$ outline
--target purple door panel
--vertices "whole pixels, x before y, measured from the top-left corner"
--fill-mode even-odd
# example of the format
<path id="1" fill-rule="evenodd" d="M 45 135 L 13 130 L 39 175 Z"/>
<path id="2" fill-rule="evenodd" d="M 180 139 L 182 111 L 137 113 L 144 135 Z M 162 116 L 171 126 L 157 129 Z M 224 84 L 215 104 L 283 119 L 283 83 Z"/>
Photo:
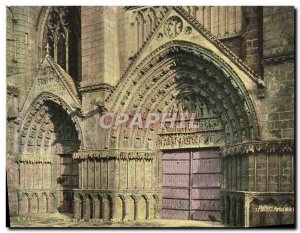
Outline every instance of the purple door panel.
<path id="1" fill-rule="evenodd" d="M 197 151 L 177 152 L 168 152 L 163 154 L 163 168 L 162 213 L 162 217 L 168 219 L 189 219 L 205 221 L 220 221 L 220 162 L 219 155 L 217 150 L 201 150 Z"/>

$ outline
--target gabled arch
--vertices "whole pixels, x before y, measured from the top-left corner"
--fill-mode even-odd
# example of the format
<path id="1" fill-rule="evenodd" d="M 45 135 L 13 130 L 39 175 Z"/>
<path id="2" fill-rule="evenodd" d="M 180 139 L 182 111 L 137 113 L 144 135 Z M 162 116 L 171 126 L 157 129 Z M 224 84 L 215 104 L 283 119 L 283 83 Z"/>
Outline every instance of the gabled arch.
<path id="1" fill-rule="evenodd" d="M 107 99 L 109 111 L 114 112 L 125 112 L 132 115 L 136 112 L 165 112 L 169 110 L 169 106 L 178 100 L 179 93 L 190 92 L 190 96 L 196 95 L 213 108 L 223 125 L 226 139 L 224 144 L 231 144 L 259 138 L 259 130 L 257 117 L 255 107 L 249 92 L 243 82 L 229 65 L 222 59 L 210 51 L 191 42 L 173 40 L 167 43 L 152 52 L 143 60 L 138 64 L 130 69 L 128 73 L 118 85 L 114 93 Z M 123 128 L 118 131 L 111 133 L 107 139 L 106 147 L 122 148 L 120 143 L 125 136 L 131 140 L 129 146 L 134 148 L 134 137 L 140 131 Z M 141 147 L 144 149 L 152 149 L 152 147 L 146 145 L 149 138 L 153 141 L 153 130 L 147 130 L 143 133 L 143 141 Z M 112 142 L 111 138 L 112 136 L 120 141 Z"/>
<path id="2" fill-rule="evenodd" d="M 33 193 L 31 196 L 30 201 L 30 213 L 38 213 L 39 209 L 39 200 L 38 195 L 37 193 Z"/>
<path id="3" fill-rule="evenodd" d="M 290 207 L 294 207 L 295 203 L 291 198 L 284 198 L 286 199 L 282 199 L 279 204 L 280 207 L 285 207 L 286 206 Z"/>
<path id="4" fill-rule="evenodd" d="M 268 198 L 267 198 L 263 201 L 263 205 L 272 205 L 277 207 L 278 205 L 277 201 L 275 199 L 271 197 Z"/>
<path id="5" fill-rule="evenodd" d="M 289 198 L 285 198 L 287 199 L 283 199 L 280 203 L 280 207 L 282 208 L 286 208 L 285 211 L 280 214 L 281 216 L 280 215 L 281 220 L 281 224 L 294 224 L 295 222 L 295 214 L 294 212 L 295 204 L 294 200 L 293 200 Z"/>
<path id="6" fill-rule="evenodd" d="M 84 207 L 83 203 L 84 201 L 84 197 L 82 193 L 77 193 L 74 195 L 75 211 L 76 209 L 75 214 L 74 218 L 82 219 L 84 215 Z"/>
<path id="7" fill-rule="evenodd" d="M 57 108 L 59 114 L 60 113 L 65 114 L 66 117 L 70 119 L 75 128 L 76 133 L 81 146 L 83 145 L 83 139 L 82 132 L 79 121 L 78 117 L 74 113 L 71 107 L 63 100 L 59 97 L 51 93 L 47 92 L 43 92 L 33 100 L 29 106 L 28 110 L 22 111 L 17 121 L 18 126 L 17 130 L 18 132 L 17 137 L 17 152 L 21 154 L 26 152 L 26 145 L 30 145 L 34 142 L 36 147 L 40 146 L 41 144 L 45 145 L 52 140 L 51 135 L 54 131 L 53 125 L 49 124 L 50 118 L 45 114 L 50 114 L 51 121 L 59 121 L 60 117 L 55 118 L 55 113 L 51 113 L 51 108 Z M 43 153 L 43 151 L 39 151 L 36 149 L 30 153 Z"/>
<path id="8" fill-rule="evenodd" d="M 273 226 L 279 224 L 279 212 L 274 211 L 272 212 L 263 212 L 263 225 L 268 225 Z M 268 197 L 263 201 L 263 205 L 270 206 L 274 208 L 278 207 L 278 203 L 277 202 L 274 198 L 270 197 Z"/>
<path id="9" fill-rule="evenodd" d="M 29 213 L 29 201 L 30 195 L 26 192 L 21 192 L 23 193 L 19 193 L 18 198 L 18 213 L 21 214 L 25 214 Z"/>
<path id="10" fill-rule="evenodd" d="M 57 204 L 56 205 L 57 199 L 57 197 L 54 192 L 50 192 L 52 193 L 49 193 L 48 200 L 48 213 L 52 213 L 56 212 Z"/>
<path id="11" fill-rule="evenodd" d="M 261 203 L 257 198 L 255 198 L 251 201 L 250 206 L 250 215 L 249 219 L 250 223 L 250 226 L 261 226 L 262 224 L 262 214 L 259 212 L 257 212 L 256 208 L 260 208 L 258 207 L 262 204 Z"/>

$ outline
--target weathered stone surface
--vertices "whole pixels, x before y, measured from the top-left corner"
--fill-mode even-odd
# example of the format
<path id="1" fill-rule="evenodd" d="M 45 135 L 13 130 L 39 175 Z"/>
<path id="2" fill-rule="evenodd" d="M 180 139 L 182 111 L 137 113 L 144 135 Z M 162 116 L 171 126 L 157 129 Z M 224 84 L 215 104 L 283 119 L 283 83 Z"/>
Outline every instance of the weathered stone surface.
<path id="1" fill-rule="evenodd" d="M 295 165 L 294 134 L 295 121 L 294 26 L 295 20 L 293 7 L 234 7 L 230 6 L 198 7 L 40 7 L 12 6 L 7 8 L 7 171 L 10 216 L 38 215 L 58 212 L 71 214 L 76 219 L 107 221 L 141 221 L 173 216 L 179 218 L 216 221 L 222 221 L 225 226 L 258 226 L 294 223 L 294 185 Z M 187 109 L 196 111 L 200 127 L 195 131 L 162 130 L 154 127 L 142 130 L 123 127 L 116 129 L 104 129 L 100 127 L 100 116 L 106 112 L 126 112 L 133 115 L 137 112 L 182 112 Z M 183 177 L 164 187 L 168 171 L 180 173 Z M 166 160 L 166 155 L 178 152 L 188 155 L 185 162 L 171 156 Z M 272 212 L 257 212 L 263 205 L 278 209 Z M 185 210 L 163 212 L 176 203 Z M 212 150 L 218 155 L 214 160 L 205 158 L 206 152 Z M 178 191 L 176 184 L 188 184 L 184 192 Z M 162 200 L 171 193 L 175 195 L 174 200 Z M 180 202 L 186 197 L 190 197 L 189 201 Z M 207 202 L 205 195 L 212 199 Z M 204 213 L 204 208 L 212 208 Z"/>

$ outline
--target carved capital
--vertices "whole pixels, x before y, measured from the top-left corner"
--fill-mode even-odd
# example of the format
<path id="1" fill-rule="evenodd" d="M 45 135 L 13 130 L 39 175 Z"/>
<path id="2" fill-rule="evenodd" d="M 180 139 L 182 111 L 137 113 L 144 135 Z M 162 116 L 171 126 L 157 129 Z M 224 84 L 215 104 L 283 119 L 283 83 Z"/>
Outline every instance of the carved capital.
<path id="1" fill-rule="evenodd" d="M 221 149 L 221 155 L 224 156 L 245 155 L 252 153 L 264 152 L 267 153 L 293 153 L 294 151 L 294 140 L 281 140 L 279 141 L 256 141 L 244 143 L 233 145 L 226 146 Z"/>
<path id="2" fill-rule="evenodd" d="M 90 159 L 103 159 L 124 160 L 135 160 L 133 159 L 142 160 L 152 160 L 154 155 L 155 154 L 151 151 L 131 151 L 111 150 L 84 150 L 73 154 L 73 159 L 83 160 Z"/>

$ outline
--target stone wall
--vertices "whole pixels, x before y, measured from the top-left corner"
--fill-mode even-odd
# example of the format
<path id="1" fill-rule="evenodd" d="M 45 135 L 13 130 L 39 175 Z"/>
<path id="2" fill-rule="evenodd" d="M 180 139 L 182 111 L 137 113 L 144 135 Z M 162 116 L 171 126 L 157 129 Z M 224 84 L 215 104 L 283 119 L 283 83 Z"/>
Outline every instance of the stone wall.
<path id="1" fill-rule="evenodd" d="M 38 58 L 38 48 L 36 38 L 36 33 L 35 26 L 40 7 L 28 7 L 24 6 L 20 7 L 16 6 L 6 7 L 7 19 L 7 55 L 6 59 L 7 65 L 7 82 L 20 90 L 19 101 L 19 107 L 21 107 L 28 93 L 28 91 L 33 82 L 35 76 L 39 65 Z"/>
<path id="2" fill-rule="evenodd" d="M 134 152 L 112 152 L 107 155 L 107 151 L 85 151 L 74 154 L 74 159 L 79 159 L 79 185 L 80 189 L 75 190 L 75 205 L 74 212 L 75 218 L 111 220 L 129 220 L 152 219 L 159 216 L 161 195 L 160 185 L 161 181 L 160 172 L 159 157 L 148 153 L 142 152 L 138 153 Z"/>
<path id="3" fill-rule="evenodd" d="M 118 54 L 118 44 L 117 11 L 117 7 L 96 7 L 81 7 L 82 33 L 82 65 L 83 69 L 82 74 L 82 80 L 81 87 L 100 84 L 106 84 L 115 85 L 119 77 L 119 69 L 118 65 L 119 61 Z"/>
<path id="4" fill-rule="evenodd" d="M 271 214 L 256 214 L 255 210 L 260 205 L 271 205 L 277 207 L 294 208 L 294 151 L 292 143 L 294 138 L 294 86 L 295 82 L 294 65 L 294 39 L 295 35 L 294 28 L 294 7 L 184 7 L 191 14 L 264 79 L 266 87 L 259 98 L 254 97 L 262 142 L 249 143 L 245 148 L 229 151 L 222 159 L 222 218 L 227 226 L 249 226 L 293 223 L 293 211 Z M 72 114 L 77 114 L 80 119 L 80 126 L 84 134 L 84 153 L 90 153 L 85 157 L 74 155 L 74 159 L 80 161 L 78 188 L 74 188 L 75 198 L 75 218 L 114 220 L 130 220 L 160 218 L 161 198 L 161 177 L 162 171 L 159 152 L 150 158 L 117 156 L 113 148 L 107 148 L 106 139 L 108 132 L 99 128 L 99 117 L 105 109 L 103 102 L 111 94 L 132 57 L 158 24 L 166 9 L 162 7 L 147 8 L 99 7 L 81 7 L 81 44 L 82 74 L 80 78 L 78 98 L 81 102 L 79 110 L 72 105 Z M 7 8 L 7 120 L 7 171 L 10 214 L 41 213 L 55 213 L 59 204 L 55 171 L 50 161 L 18 161 L 19 152 L 15 150 L 17 141 L 16 120 L 39 69 L 44 48 L 41 33 L 47 7 L 14 7 Z M 112 150 L 114 156 L 110 157 L 103 152 Z M 143 26 L 139 12 L 143 11 Z M 140 36 L 142 25 L 145 32 Z"/>
<path id="5" fill-rule="evenodd" d="M 20 169 L 19 165 L 15 163 L 13 151 L 16 145 L 15 136 L 15 131 L 16 125 L 14 121 L 18 115 L 21 108 L 28 94 L 29 89 L 32 84 L 37 71 L 38 63 L 38 47 L 36 43 L 35 22 L 40 7 L 11 6 L 6 8 L 6 18 L 7 22 L 6 37 L 7 41 L 6 45 L 6 61 L 7 67 L 6 71 L 7 93 L 7 176 L 8 184 L 7 189 L 9 201 L 9 210 L 11 215 L 17 214 L 19 206 L 19 197 L 15 189 L 19 187 Z"/>
<path id="6" fill-rule="evenodd" d="M 294 48 L 294 36 L 295 38 L 294 26 L 295 20 L 293 7 L 264 7 L 264 21 L 263 25 L 264 29 L 264 40 L 263 49 L 264 58 L 263 62 L 264 66 L 264 80 L 266 85 L 265 98 L 261 102 L 263 111 L 261 116 L 262 136 L 263 139 L 287 139 L 294 138 L 294 112 L 295 104 L 294 100 L 295 96 L 295 85 Z"/>
<path id="7" fill-rule="evenodd" d="M 221 161 L 222 167 L 222 178 L 221 182 L 222 186 L 222 212 L 225 225 L 234 226 L 261 226 L 287 224 L 294 224 L 294 176 L 295 172 L 294 167 L 294 144 L 293 140 L 286 140 L 284 141 L 273 141 L 255 142 L 226 147 L 222 149 L 222 157 Z M 263 210 L 264 206 L 270 206 L 274 209 L 270 211 Z M 290 209 L 284 211 L 285 206 Z M 258 211 L 257 208 L 263 208 Z"/>
<path id="8" fill-rule="evenodd" d="M 100 55 L 104 53 L 104 24 L 102 15 L 103 9 L 99 7 L 82 7 L 81 12 L 81 23 L 82 21 L 81 29 L 82 39 L 81 37 L 82 51 L 82 81 L 81 86 L 83 87 L 89 85 L 102 83 L 103 79 L 104 65 L 103 66 L 104 60 L 102 56 Z"/>
<path id="9" fill-rule="evenodd" d="M 243 18 L 243 7 L 223 6 L 204 6 L 200 7 L 196 6 L 187 6 L 183 8 L 203 25 L 215 36 L 222 41 L 225 45 L 242 58 L 244 55 L 242 44 L 244 41 L 243 34 L 245 30 Z M 119 15 L 119 39 L 121 60 L 123 61 L 124 65 L 127 64 L 131 57 L 136 53 L 138 49 L 151 33 L 164 13 L 168 9 L 165 7 L 129 7 L 127 8 L 119 8 L 119 11 L 126 16 Z"/>

